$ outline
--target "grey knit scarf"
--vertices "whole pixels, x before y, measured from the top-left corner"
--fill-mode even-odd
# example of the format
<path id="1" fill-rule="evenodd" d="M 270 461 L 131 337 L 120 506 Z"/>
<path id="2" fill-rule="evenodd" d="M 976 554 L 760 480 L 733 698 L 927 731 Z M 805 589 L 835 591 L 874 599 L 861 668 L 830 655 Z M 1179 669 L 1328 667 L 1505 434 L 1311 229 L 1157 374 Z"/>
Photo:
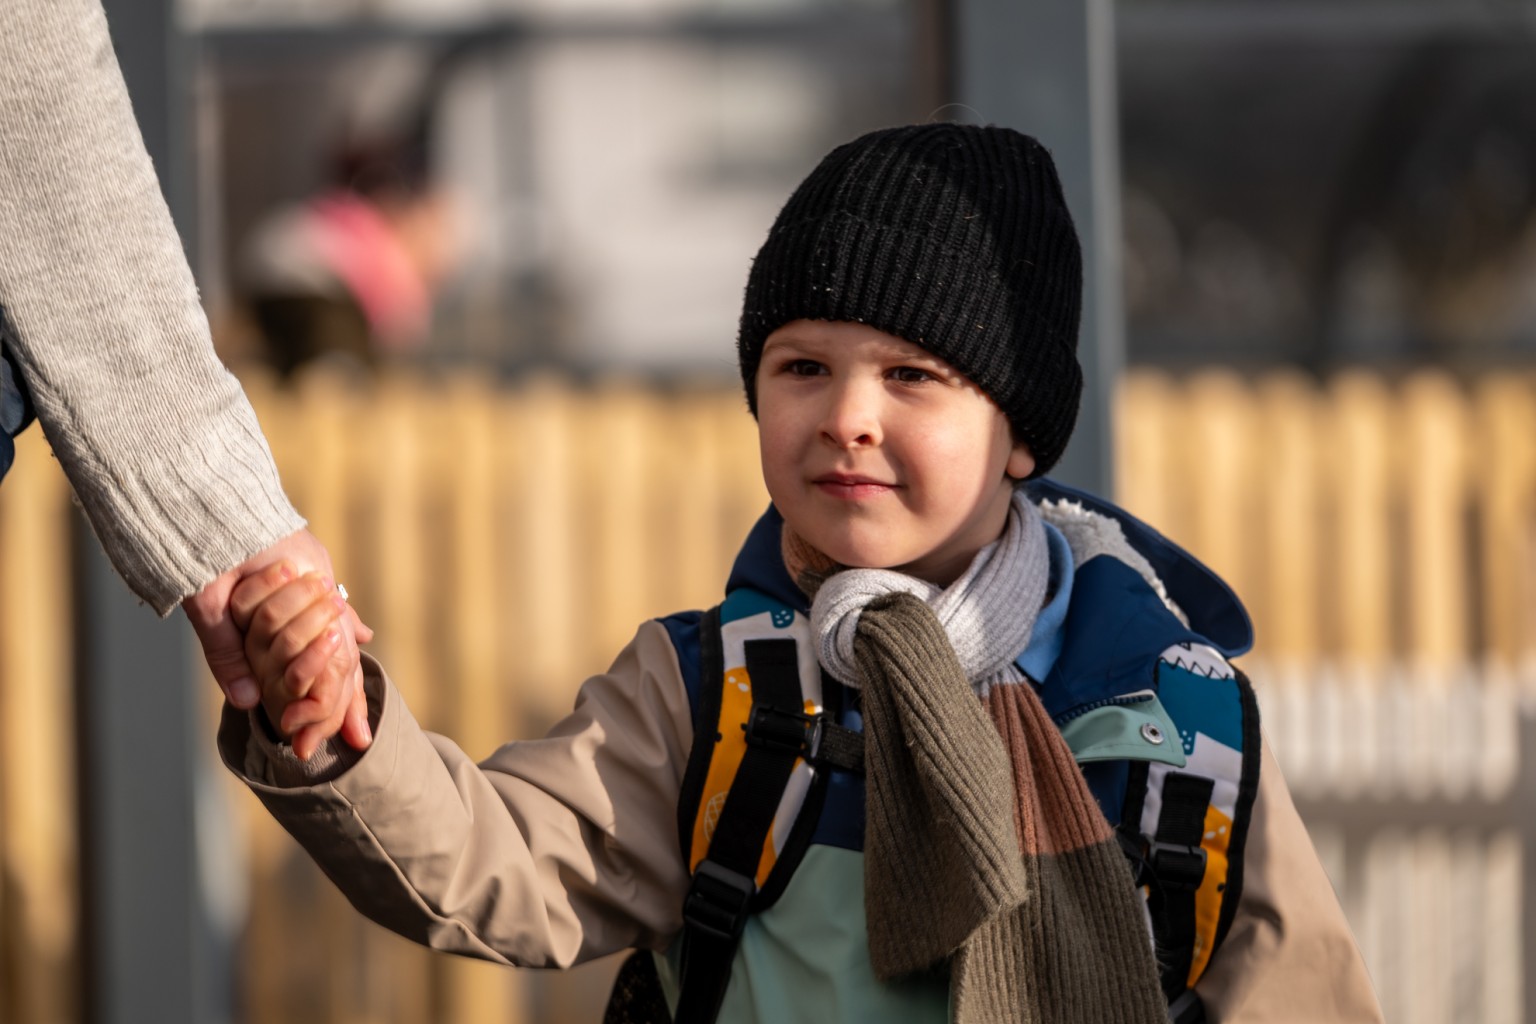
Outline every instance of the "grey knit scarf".
<path id="1" fill-rule="evenodd" d="M 956 1024 L 1101 1024 L 1150 1024 L 1167 1020 L 1141 902 L 1117 845 L 1065 743 L 1012 659 L 1025 647 L 1045 597 L 1049 574 L 1048 545 L 1039 512 L 1020 492 L 1013 501 L 1003 537 L 979 553 L 965 574 L 945 589 L 886 570 L 835 569 L 786 530 L 785 564 L 813 597 L 812 620 L 823 665 L 843 682 L 862 689 L 866 739 L 866 920 L 872 965 L 882 979 L 948 966 Z"/>
<path id="2" fill-rule="evenodd" d="M 1012 660 L 1026 645 L 1046 596 L 1050 563 L 1047 539 L 1038 509 L 1019 492 L 1011 503 L 1003 536 L 977 553 L 967 570 L 947 588 L 889 569 L 845 569 L 828 576 L 815 593 L 811 612 L 812 632 L 817 638 L 819 659 L 829 672 L 852 687 L 863 685 L 856 666 L 856 637 L 862 609 L 877 598 L 900 593 L 911 594 L 928 607 L 942 627 L 965 676 L 983 696 L 991 684 L 1020 678 Z"/>

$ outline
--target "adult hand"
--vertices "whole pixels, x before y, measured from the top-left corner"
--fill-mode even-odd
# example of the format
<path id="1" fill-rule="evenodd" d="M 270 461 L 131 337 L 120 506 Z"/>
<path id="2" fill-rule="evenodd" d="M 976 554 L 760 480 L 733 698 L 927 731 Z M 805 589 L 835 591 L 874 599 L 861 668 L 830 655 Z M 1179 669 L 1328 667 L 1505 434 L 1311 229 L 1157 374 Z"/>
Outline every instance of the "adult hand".
<path id="1" fill-rule="evenodd" d="M 245 655 L 243 632 L 230 612 L 230 595 L 240 580 L 278 562 L 287 562 L 300 574 L 313 572 L 334 579 L 330 557 L 324 546 L 307 529 L 291 534 L 210 582 L 205 588 L 181 604 L 200 642 L 209 668 L 231 705 L 247 710 L 260 703 L 261 693 Z M 361 751 L 371 742 L 357 643 L 371 639 L 372 633 L 350 608 L 342 621 L 342 638 L 326 667 L 299 701 L 289 707 L 281 723 L 272 723 L 290 735 L 295 754 L 304 759 L 338 731 L 346 743 Z"/>

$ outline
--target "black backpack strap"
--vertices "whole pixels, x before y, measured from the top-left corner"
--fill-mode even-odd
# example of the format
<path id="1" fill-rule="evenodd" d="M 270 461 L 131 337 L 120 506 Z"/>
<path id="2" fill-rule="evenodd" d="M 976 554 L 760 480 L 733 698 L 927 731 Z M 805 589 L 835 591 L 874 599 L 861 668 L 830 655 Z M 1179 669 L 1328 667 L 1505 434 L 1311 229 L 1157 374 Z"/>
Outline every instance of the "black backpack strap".
<path id="1" fill-rule="evenodd" d="M 1153 892 L 1152 909 L 1162 970 L 1164 993 L 1172 1000 L 1185 991 L 1193 957 L 1196 928 L 1196 894 L 1206 873 L 1206 853 L 1201 845 L 1206 814 L 1214 787 L 1214 779 L 1178 772 L 1169 772 L 1163 784 L 1161 813 L 1149 856 L 1151 871 L 1157 882 Z"/>
<path id="2" fill-rule="evenodd" d="M 844 694 L 842 686 L 823 674 L 822 683 L 823 712 L 818 715 L 790 714 L 780 711 L 764 715 L 759 708 L 743 726 L 745 740 L 749 747 L 764 744 L 782 745 L 816 769 L 800 809 L 777 855 L 772 869 L 752 901 L 752 913 L 759 913 L 773 905 L 782 895 L 809 846 L 820 820 L 832 770 L 840 770 L 857 774 L 863 774 L 864 735 L 836 725 L 842 707 Z"/>
<path id="3" fill-rule="evenodd" d="M 1204 817 L 1215 784 L 1212 779 L 1170 771 L 1164 782 L 1158 830 L 1150 845 L 1149 859 L 1152 878 L 1151 910 L 1163 974 L 1164 992 L 1170 1002 L 1170 1017 L 1174 1024 L 1201 1024 L 1205 1019 L 1203 1004 L 1187 983 L 1194 952 L 1196 894 L 1205 874 L 1206 854 L 1199 848 L 1204 832 Z M 1221 910 L 1212 951 L 1216 955 L 1230 927 L 1242 894 L 1244 854 L 1261 767 L 1262 742 L 1259 711 L 1250 681 L 1239 669 L 1234 673 L 1242 715 L 1242 761 L 1232 830 L 1227 849 L 1227 869 Z"/>
<path id="4" fill-rule="evenodd" d="M 1232 924 L 1243 888 L 1246 845 L 1259 783 L 1262 757 L 1262 738 L 1260 726 L 1260 712 L 1251 682 L 1242 670 L 1236 668 L 1235 677 L 1242 706 L 1243 722 L 1243 759 L 1237 804 L 1237 812 L 1228 851 L 1229 867 L 1223 903 L 1214 948 L 1219 949 Z"/>
<path id="5" fill-rule="evenodd" d="M 1217 785 L 1216 779 L 1195 770 L 1167 771 L 1159 776 L 1159 806 L 1155 836 L 1141 832 L 1148 791 L 1153 784 L 1148 763 L 1133 760 L 1127 767 L 1125 795 L 1115 832 L 1139 888 L 1145 886 L 1164 994 L 1169 1003 L 1170 1020 L 1178 1024 L 1200 1024 L 1205 1018 L 1203 1004 L 1188 982 L 1196 961 L 1196 940 L 1206 947 L 1202 974 L 1218 954 L 1241 899 L 1245 847 L 1259 778 L 1262 744 L 1257 703 L 1247 677 L 1233 665 L 1232 683 L 1241 719 L 1241 761 L 1236 778 L 1223 769 L 1219 776 L 1237 788 L 1224 850 L 1224 876 L 1216 890 L 1220 900 L 1213 936 L 1210 921 L 1198 918 L 1201 888 L 1210 869 L 1206 819 Z"/>
<path id="6" fill-rule="evenodd" d="M 757 889 L 756 873 L 780 800 L 800 753 L 789 743 L 749 742 L 748 748 L 719 816 L 706 858 L 697 866 L 684 904 L 679 1001 L 676 1016 L 677 1024 L 712 1024 L 718 1014 L 728 984 L 735 953 Z M 793 716 L 803 712 L 796 641 L 789 639 L 757 639 L 745 641 L 746 668 L 752 686 L 754 720 L 761 714 Z"/>

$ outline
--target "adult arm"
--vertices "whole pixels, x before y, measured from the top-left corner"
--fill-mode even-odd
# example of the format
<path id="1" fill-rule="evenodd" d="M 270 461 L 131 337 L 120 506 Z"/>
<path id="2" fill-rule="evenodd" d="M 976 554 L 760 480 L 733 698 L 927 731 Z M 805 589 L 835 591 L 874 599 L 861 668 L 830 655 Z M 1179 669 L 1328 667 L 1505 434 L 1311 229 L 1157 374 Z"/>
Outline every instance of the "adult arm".
<path id="1" fill-rule="evenodd" d="M 226 598 L 241 574 L 286 557 L 305 571 L 331 572 L 329 557 L 288 501 L 256 419 L 238 383 L 217 360 L 189 268 L 137 127 L 98 0 L 5 0 L 0 36 L 0 305 L 8 325 L 6 351 L 20 368 L 39 421 L 111 563 L 136 594 L 164 616 L 182 601 L 216 679 L 231 699 L 247 707 L 256 701 L 238 634 L 229 620 Z M 335 732 L 346 715 L 345 737 L 356 746 L 368 742 L 352 623 L 329 678 L 317 684 L 309 731 L 295 739 L 306 747 Z"/>
<path id="2" fill-rule="evenodd" d="M 133 591 L 162 615 L 250 557 L 304 526 L 285 495 L 257 421 L 237 381 L 216 358 L 193 279 L 135 121 L 98 0 L 5 0 L 0 30 L 0 301 L 13 330 L 13 356 L 27 382 L 38 419 L 109 559 Z"/>
<path id="3" fill-rule="evenodd" d="M 361 756 L 333 742 L 306 766 L 275 752 L 258 716 L 226 707 L 218 738 L 221 755 L 362 913 L 413 941 L 444 951 L 525 966 L 563 967 L 630 947 L 662 948 L 681 927 L 681 908 L 688 881 L 676 835 L 676 807 L 693 728 L 674 649 L 663 626 L 649 621 L 606 673 L 585 682 L 572 713 L 543 739 L 508 743 L 478 765 L 447 738 L 422 731 L 377 663 L 364 656 L 365 677 L 377 738 Z"/>
<path id="4" fill-rule="evenodd" d="M 1245 851 L 1243 889 L 1231 929 L 1197 988 L 1212 1024 L 1278 1024 L 1302 1020 L 1315 1024 L 1368 1024 L 1384 1020 L 1369 975 L 1334 892 L 1266 742 L 1263 749 L 1259 786 Z"/>

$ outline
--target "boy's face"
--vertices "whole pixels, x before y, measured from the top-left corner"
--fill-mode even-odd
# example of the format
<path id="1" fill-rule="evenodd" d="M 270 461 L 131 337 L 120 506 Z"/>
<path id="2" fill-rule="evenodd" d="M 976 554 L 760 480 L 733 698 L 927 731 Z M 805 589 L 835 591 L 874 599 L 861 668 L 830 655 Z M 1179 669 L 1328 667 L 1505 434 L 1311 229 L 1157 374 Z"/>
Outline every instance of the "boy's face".
<path id="1" fill-rule="evenodd" d="M 1015 478 L 1028 477 L 1035 463 L 1026 446 L 1014 443 L 1006 416 L 982 391 L 946 362 L 916 345 L 866 325 L 800 319 L 780 327 L 766 340 L 756 380 L 760 450 L 765 481 L 772 500 L 791 528 L 817 549 L 845 566 L 896 569 L 943 586 L 960 576 L 980 548 L 999 538 L 1005 523 Z"/>

